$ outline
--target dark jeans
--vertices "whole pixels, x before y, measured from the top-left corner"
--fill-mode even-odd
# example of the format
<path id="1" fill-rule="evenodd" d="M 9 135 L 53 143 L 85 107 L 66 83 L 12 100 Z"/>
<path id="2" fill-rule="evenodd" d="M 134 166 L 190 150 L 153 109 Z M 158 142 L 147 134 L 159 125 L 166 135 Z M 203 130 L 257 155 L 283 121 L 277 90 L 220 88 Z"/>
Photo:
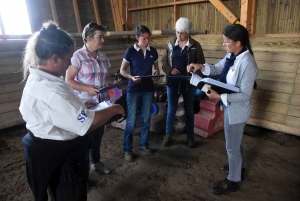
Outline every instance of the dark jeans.
<path id="1" fill-rule="evenodd" d="M 47 189 L 48 187 L 52 200 L 57 201 L 85 201 L 87 198 L 87 181 L 89 173 L 88 148 L 88 138 L 84 136 L 71 140 L 66 141 L 48 140 L 35 137 L 30 131 L 22 138 L 22 143 L 24 147 L 24 151 L 26 164 L 26 169 L 27 179 L 36 201 L 44 201 L 48 200 Z"/>
<path id="2" fill-rule="evenodd" d="M 139 145 L 141 148 L 144 147 L 148 146 L 149 133 L 150 125 L 151 105 L 153 100 L 153 92 L 150 92 L 146 91 L 144 92 L 139 92 L 127 93 L 127 107 L 128 113 L 127 117 L 125 130 L 124 135 L 123 151 L 126 153 L 127 152 L 132 152 L 133 133 L 135 129 L 136 125 L 136 121 L 137 115 L 139 108 L 141 108 L 142 122 L 142 130 L 140 136 L 140 141 Z"/>
<path id="3" fill-rule="evenodd" d="M 187 136 L 188 138 L 193 137 L 194 133 L 194 103 L 196 88 L 190 88 L 186 89 L 183 85 L 182 87 L 178 86 L 167 86 L 167 95 L 168 103 L 167 114 L 166 129 L 166 133 L 171 133 L 173 132 L 173 128 L 175 116 L 176 110 L 177 112 L 178 100 L 181 92 L 184 102 L 184 106 L 186 117 L 186 122 Z"/>
<path id="4" fill-rule="evenodd" d="M 89 159 L 91 164 L 95 164 L 99 162 L 100 160 L 100 148 L 102 137 L 104 133 L 104 126 L 102 126 L 87 134 L 88 137 L 90 141 L 89 152 Z"/>

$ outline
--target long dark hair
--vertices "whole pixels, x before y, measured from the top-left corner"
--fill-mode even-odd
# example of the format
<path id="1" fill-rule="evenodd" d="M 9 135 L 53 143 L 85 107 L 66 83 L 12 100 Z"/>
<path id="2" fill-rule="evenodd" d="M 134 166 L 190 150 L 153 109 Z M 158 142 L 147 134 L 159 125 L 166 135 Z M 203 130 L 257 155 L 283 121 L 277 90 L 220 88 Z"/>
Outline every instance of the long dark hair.
<path id="1" fill-rule="evenodd" d="M 250 42 L 248 30 L 243 26 L 239 24 L 233 24 L 228 26 L 223 29 L 222 34 L 228 38 L 236 42 L 236 41 L 240 41 L 243 47 L 246 47 L 252 55 L 253 56 L 254 56 L 253 51 L 252 51 Z"/>

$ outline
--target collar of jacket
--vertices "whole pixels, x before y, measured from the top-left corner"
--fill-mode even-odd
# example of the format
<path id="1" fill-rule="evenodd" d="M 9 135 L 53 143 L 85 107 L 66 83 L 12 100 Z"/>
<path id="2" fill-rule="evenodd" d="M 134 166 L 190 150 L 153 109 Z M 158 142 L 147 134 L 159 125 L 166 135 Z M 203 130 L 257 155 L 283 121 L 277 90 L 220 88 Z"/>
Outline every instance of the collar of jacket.
<path id="1" fill-rule="evenodd" d="M 189 42 L 188 51 L 192 46 L 196 45 L 196 41 L 190 36 L 189 37 Z M 172 49 L 171 49 L 169 45 L 169 49 L 172 50 L 174 48 L 176 40 L 178 39 L 176 37 L 172 39 L 169 43 L 170 45 L 171 43 Z"/>

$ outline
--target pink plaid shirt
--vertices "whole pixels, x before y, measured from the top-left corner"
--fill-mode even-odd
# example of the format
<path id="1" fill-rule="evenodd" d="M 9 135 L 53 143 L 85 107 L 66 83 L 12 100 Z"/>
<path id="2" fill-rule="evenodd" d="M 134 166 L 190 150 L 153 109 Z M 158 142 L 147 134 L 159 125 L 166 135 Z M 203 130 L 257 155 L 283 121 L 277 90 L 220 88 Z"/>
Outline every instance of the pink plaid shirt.
<path id="1" fill-rule="evenodd" d="M 106 76 L 109 76 L 108 71 L 111 65 L 107 57 L 103 52 L 99 51 L 97 53 L 97 58 L 95 59 L 90 55 L 85 45 L 82 48 L 77 50 L 73 55 L 71 59 L 71 65 L 78 69 L 78 73 L 75 77 L 75 81 L 81 84 L 88 85 L 94 85 L 100 88 L 105 87 Z M 95 96 L 91 96 L 86 92 L 82 91 L 78 91 L 74 90 L 83 101 L 91 100 L 93 101 L 100 102 L 105 101 L 110 99 L 109 95 L 106 91 Z"/>

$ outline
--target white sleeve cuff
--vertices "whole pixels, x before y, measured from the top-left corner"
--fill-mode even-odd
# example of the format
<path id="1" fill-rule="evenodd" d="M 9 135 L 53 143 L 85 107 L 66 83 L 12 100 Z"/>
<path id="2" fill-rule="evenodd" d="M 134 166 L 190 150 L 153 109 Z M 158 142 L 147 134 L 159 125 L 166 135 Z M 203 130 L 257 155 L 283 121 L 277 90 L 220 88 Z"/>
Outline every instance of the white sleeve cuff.
<path id="1" fill-rule="evenodd" d="M 221 94 L 221 99 L 224 105 L 227 107 L 228 104 L 227 99 L 227 94 Z"/>
<path id="2" fill-rule="evenodd" d="M 210 75 L 211 69 L 210 70 L 210 65 L 206 63 L 204 64 L 205 68 L 205 70 L 201 73 L 204 75 Z"/>

